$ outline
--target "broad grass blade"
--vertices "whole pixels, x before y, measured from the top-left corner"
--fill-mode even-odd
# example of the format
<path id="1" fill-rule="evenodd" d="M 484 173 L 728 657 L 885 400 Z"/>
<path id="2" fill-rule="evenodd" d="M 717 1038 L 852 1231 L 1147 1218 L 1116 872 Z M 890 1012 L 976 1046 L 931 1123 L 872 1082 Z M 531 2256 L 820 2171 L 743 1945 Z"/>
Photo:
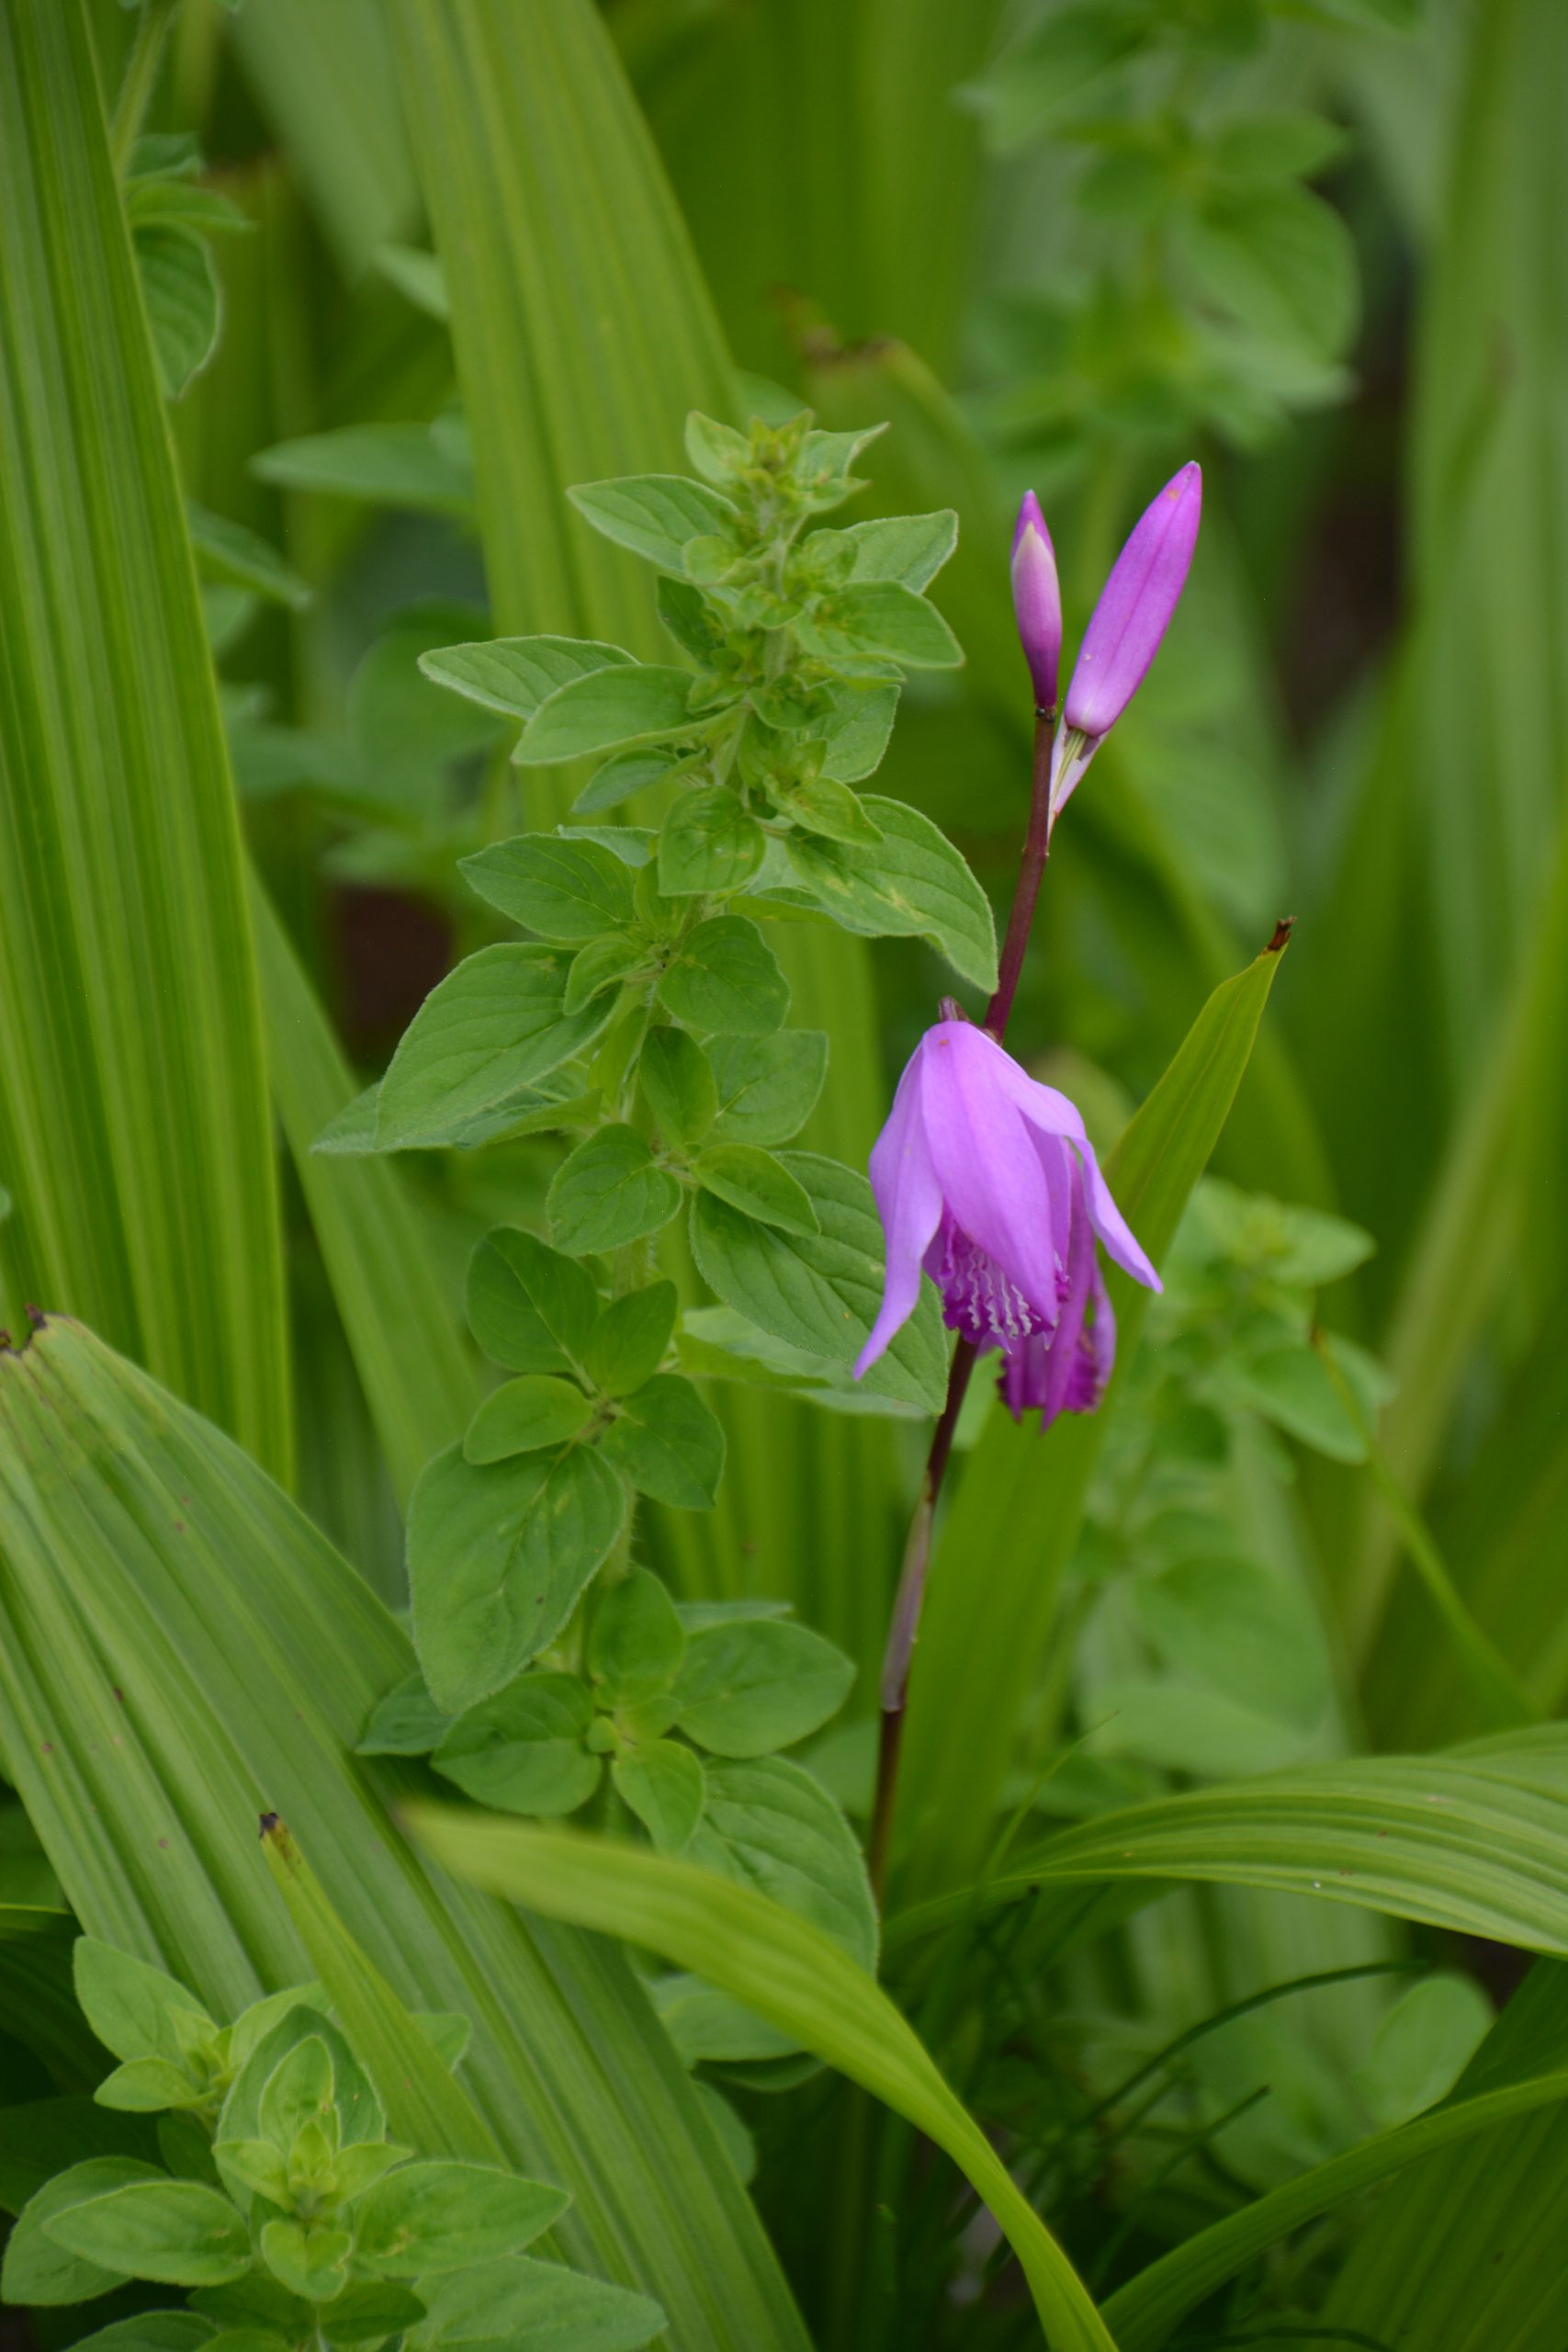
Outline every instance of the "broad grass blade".
<path id="1" fill-rule="evenodd" d="M 953 7 L 942 0 L 807 0 L 807 6 L 728 9 L 705 21 L 703 40 L 679 43 L 649 19 L 611 15 L 734 345 L 756 366 L 793 380 L 792 311 L 825 317 L 843 338 L 903 336 L 947 369 L 975 275 L 980 138 L 977 119 L 954 95 L 984 64 L 999 11 L 996 0 Z"/>
<path id="2" fill-rule="evenodd" d="M 514 1912 L 433 1875 L 389 1829 L 387 1806 L 423 1783 L 419 1768 L 356 1762 L 351 1751 L 372 1703 L 413 1667 L 409 1642 L 371 1592 L 271 1481 L 220 1433 L 77 1326 L 60 1318 L 0 1363 L 0 1740 L 40 1840 L 84 1928 L 179 1973 L 219 2015 L 310 1973 L 256 1838 L 260 1814 L 281 1813 L 331 1889 L 336 1914 L 408 2007 L 460 2011 L 475 2024 L 464 2083 L 511 2161 L 569 2188 L 575 2201 L 558 2235 L 570 2256 L 653 2294 L 670 2313 L 671 2344 L 703 2352 L 805 2350 L 801 2327 L 748 2205 L 628 1965 L 608 1944 L 525 1924 Z"/>
<path id="3" fill-rule="evenodd" d="M 82 0 L 6 0 L 0 9 L 0 1165 L 16 1197 L 19 1280 L 42 1306 L 79 1313 L 231 1432 L 276 1475 L 289 1476 L 292 1433 L 276 1189 L 254 968 L 232 786 L 165 418 L 109 152 Z"/>
<path id="4" fill-rule="evenodd" d="M 344 273 L 352 279 L 366 270 L 380 245 L 408 234 L 419 218 L 419 193 L 397 98 L 396 70 L 383 11 L 375 0 L 334 0 L 325 8 L 312 0 L 265 0 L 264 6 L 237 12 L 231 36 L 270 125 L 295 168 Z"/>
<path id="5" fill-rule="evenodd" d="M 1312 1894 L 1550 1954 L 1568 1956 L 1568 1729 L 1544 1725 L 1430 1758 L 1353 1758 L 1306 1771 L 1191 1791 L 1102 1815 L 1011 1859 L 980 1886 L 924 1904 L 889 1925 L 889 1940 L 911 1938 L 951 1918 L 1055 1884 L 1144 1880 L 1156 1891 L 1175 1880 L 1228 1883 Z"/>
<path id="6" fill-rule="evenodd" d="M 1325 2307 L 1325 2324 L 1353 2328 L 1416 2352 L 1439 2352 L 1461 2343 L 1468 2352 L 1554 2352 L 1568 2332 L 1568 2275 L 1559 2258 L 1568 2167 L 1568 1970 L 1541 1962 L 1506 2006 L 1439 2114 L 1549 2087 L 1556 2068 L 1557 2095 L 1544 2106 L 1538 2100 L 1412 2166 L 1375 2208 Z"/>
<path id="7" fill-rule="evenodd" d="M 1381 1436 L 1392 1472 L 1407 1491 L 1419 1496 L 1430 1477 L 1475 1348 L 1495 1317 L 1528 1246 L 1539 1268 L 1528 1312 L 1534 1314 L 1557 1295 L 1565 1272 L 1556 1238 L 1556 1203 L 1562 1180 L 1562 1139 L 1551 1125 L 1568 1035 L 1568 824 L 1565 819 L 1539 922 L 1497 1028 L 1488 1069 L 1453 1129 L 1413 1243 L 1384 1350 L 1397 1385 Z M 1377 1636 L 1398 1555 L 1396 1528 L 1381 1498 L 1365 1488 L 1342 1606 L 1352 1654 L 1364 1660 Z"/>
<path id="8" fill-rule="evenodd" d="M 728 357 L 679 214 L 604 25 L 589 0 L 394 0 L 392 10 L 416 157 L 447 280 L 459 379 L 473 444 L 493 619 L 499 634 L 547 630 L 604 638 L 653 661 L 668 659 L 644 564 L 597 536 L 569 504 L 565 486 L 626 473 L 682 469 L 682 424 L 691 406 L 728 418 L 737 403 Z"/>

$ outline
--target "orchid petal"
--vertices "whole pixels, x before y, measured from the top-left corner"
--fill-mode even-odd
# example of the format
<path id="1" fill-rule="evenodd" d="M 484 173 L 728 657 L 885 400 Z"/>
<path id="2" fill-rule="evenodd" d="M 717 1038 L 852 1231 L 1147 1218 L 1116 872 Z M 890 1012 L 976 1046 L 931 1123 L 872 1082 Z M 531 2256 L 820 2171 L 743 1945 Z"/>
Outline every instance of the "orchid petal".
<path id="1" fill-rule="evenodd" d="M 928 1146 L 922 1115 L 920 1059 L 918 1053 L 902 1075 L 890 1115 L 872 1152 L 869 1174 L 886 1235 L 885 1295 L 876 1320 L 853 1369 L 857 1380 L 879 1359 L 919 1301 L 922 1258 L 942 1216 L 942 1198 Z"/>
<path id="2" fill-rule="evenodd" d="M 1041 1400 L 1045 1341 L 1035 1335 L 1005 1350 L 998 1385 L 1003 1400 L 1015 1423 L 1021 1422 L 1024 1413 L 1037 1407 Z"/>
<path id="3" fill-rule="evenodd" d="M 1037 1146 L 1043 1159 L 1050 1141 L 1063 1139 L 1071 1144 L 1083 1165 L 1088 1209 L 1095 1229 L 1112 1258 L 1134 1279 L 1156 1292 L 1162 1288 L 1159 1278 L 1117 1208 L 1085 1130 L 1081 1114 L 1065 1093 L 1032 1078 L 999 1047 L 992 1048 L 1003 1068 L 996 1075 L 1036 1134 Z"/>
<path id="4" fill-rule="evenodd" d="M 1108 578 L 1084 636 L 1063 711 L 1066 727 L 1095 740 L 1103 736 L 1127 706 L 1153 662 L 1182 593 L 1198 536 L 1201 500 L 1200 466 L 1190 461 L 1164 487 L 1136 524 Z"/>
<path id="5" fill-rule="evenodd" d="M 1096 1269 L 1094 1232 L 1085 1209 L 1082 1176 L 1075 1170 L 1072 1186 L 1073 1206 L 1067 1250 L 1067 1292 L 1048 1354 L 1042 1407 L 1043 1429 L 1063 1410 L 1072 1392 L 1083 1341 L 1085 1319 Z"/>
<path id="6" fill-rule="evenodd" d="M 997 1083 L 997 1062 L 1008 1060 L 993 1042 L 966 1023 L 945 1023 L 929 1032 L 920 1047 L 921 1100 L 926 1133 L 943 1199 L 958 1227 L 996 1265 L 1037 1313 L 1054 1322 L 1056 1312 L 1056 1289 L 1049 1199 L 1043 1172 L 1031 1136 L 1007 1090 Z"/>
<path id="7" fill-rule="evenodd" d="M 1111 1193 L 1088 1138 L 1075 1145 L 1083 1165 L 1089 1211 L 1095 1231 L 1113 1260 L 1133 1278 L 1156 1294 L 1164 1289 L 1160 1278 L 1126 1224 Z"/>

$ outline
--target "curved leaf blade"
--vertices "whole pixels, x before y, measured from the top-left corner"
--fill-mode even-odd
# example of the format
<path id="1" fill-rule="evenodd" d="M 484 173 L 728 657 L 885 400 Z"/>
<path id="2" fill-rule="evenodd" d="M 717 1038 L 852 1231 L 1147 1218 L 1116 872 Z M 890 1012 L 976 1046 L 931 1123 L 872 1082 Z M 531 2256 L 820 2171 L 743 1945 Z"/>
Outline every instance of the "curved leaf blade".
<path id="1" fill-rule="evenodd" d="M 1549 1953 L 1568 1955 L 1568 1728 L 1550 1726 L 1427 1758 L 1362 1758 L 1244 1783 L 1201 1789 L 1106 1815 L 1048 1841 L 998 1872 L 980 1894 L 981 1906 L 1047 1885 L 1132 1880 L 1210 1882 L 1308 1894 Z M 976 1900 L 965 1895 L 942 1897 L 904 1916 L 893 1932 L 916 1934 Z"/>
<path id="2" fill-rule="evenodd" d="M 1109 1396 L 1096 1416 L 1064 1416 L 1043 1436 L 996 1414 L 971 1454 L 932 1563 L 923 1630 L 912 1674 L 901 1802 L 901 1834 L 912 1846 L 911 1867 L 925 1886 L 975 1873 L 988 1845 L 1021 1714 L 1054 1623 L 1060 1583 L 1079 1525 L 1088 1486 L 1146 1311 L 1148 1295 L 1112 1267 L 1109 1277 L 1120 1333 L 1118 1366 Z M 1218 1139 L 1245 1072 L 1288 934 L 1282 930 L 1249 967 L 1213 992 L 1174 1059 L 1109 1157 L 1106 1176 L 1126 1219 L 1157 1266 L 1174 1235 L 1187 1200 Z M 974 1607 L 974 1564 L 984 1563 L 986 1606 Z M 961 1781 L 968 1794 L 964 1808 L 942 1803 L 943 1792 Z"/>
<path id="3" fill-rule="evenodd" d="M 444 1867 L 535 1911 L 642 1944 L 680 1967 L 696 1971 L 916 2124 L 952 2156 L 1002 2224 L 1025 2273 L 1054 2352 L 1114 2352 L 1113 2341 L 1076 2273 L 911 2030 L 875 1983 L 831 1938 L 773 1901 L 687 1862 L 595 1838 L 418 1804 L 405 1816 L 412 1833 Z"/>

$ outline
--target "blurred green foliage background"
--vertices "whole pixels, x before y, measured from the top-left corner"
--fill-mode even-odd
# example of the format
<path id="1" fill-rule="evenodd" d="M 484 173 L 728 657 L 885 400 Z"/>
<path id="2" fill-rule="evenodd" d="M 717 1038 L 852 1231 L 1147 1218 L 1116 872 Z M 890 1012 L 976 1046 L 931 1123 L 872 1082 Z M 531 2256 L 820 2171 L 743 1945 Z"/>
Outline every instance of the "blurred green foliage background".
<path id="1" fill-rule="evenodd" d="M 952 1787 L 985 1738 L 951 1660 L 976 1614 L 1032 1611 L 995 1785 L 912 1841 L 909 1899 L 979 1870 L 1003 1807 L 1075 1822 L 1163 1791 L 1366 1753 L 1419 1751 L 1561 1712 L 1568 1691 L 1563 1527 L 1568 1524 L 1568 10 L 1554 0 L 186 0 L 147 129 L 200 145 L 211 264 L 161 278 L 157 218 L 131 213 L 170 402 L 245 834 L 270 907 L 257 912 L 285 1167 L 288 1363 L 255 1410 L 190 1376 L 185 1391 L 298 1471 L 306 1507 L 389 1599 L 401 1594 L 400 1497 L 472 1388 L 454 1323 L 468 1250 L 491 1223 L 537 1218 L 551 1147 L 422 1157 L 406 1178 L 408 1382 L 368 1345 L 352 1284 L 397 1286 L 401 1261 L 344 1274 L 357 1210 L 307 1154 L 347 1074 L 374 1077 L 429 989 L 491 922 L 457 877 L 459 855 L 563 808 L 507 764 L 486 717 L 424 681 L 418 652 L 491 629 L 602 635 L 660 659 L 652 605 L 634 567 L 571 514 L 566 483 L 678 463 L 686 409 L 890 424 L 857 514 L 956 506 L 961 546 L 934 590 L 968 663 L 908 692 L 885 782 L 945 827 L 1005 909 L 1027 807 L 1031 712 L 1005 564 L 1019 495 L 1040 492 L 1061 559 L 1071 647 L 1124 529 L 1178 462 L 1204 462 L 1205 523 L 1190 585 L 1156 668 L 1060 829 L 1012 1036 L 1022 1058 L 1070 1087 L 1107 1142 L 1162 1071 L 1213 988 L 1297 919 L 1259 1045 L 1077 1523 L 1052 1517 L 1052 1453 L 1022 1471 L 977 1398 L 938 1557 L 913 1788 Z M 1032 2153 L 1032 2184 L 1095 2287 L 1450 2087 L 1517 1973 L 1508 1956 L 1445 1940 L 1414 2011 L 1375 1977 L 1227 2019 L 1106 2147 L 1104 2102 L 1142 2061 L 1269 1984 L 1402 1958 L 1392 1928 L 1301 1894 L 1213 1884 L 1089 1933 L 1024 1909 L 916 1980 L 920 2019 L 976 2109 Z M 826 2080 L 770 2101 L 736 2068 L 765 2212 L 824 2346 L 1022 2343 L 1031 2326 L 904 2132 Z M 866 1713 L 920 1430 L 740 1392 L 728 1412 L 731 1467 L 711 1520 L 655 1514 L 651 1549 L 686 1596 L 779 1595 L 857 1657 Z M 1560 2286 L 1509 2302 L 1484 2233 L 1443 2241 L 1431 2217 L 1504 2160 L 1498 2140 L 1416 2166 L 1373 2228 L 1315 2243 L 1268 2284 L 1264 2324 L 1327 2304 L 1321 2341 L 1551 2350 L 1568 2321 Z M 943 979 L 925 949 L 812 935 L 792 950 L 795 1016 L 832 1034 L 829 1086 L 808 1140 L 860 1163 Z M 1563 2127 L 1557 2111 L 1507 2143 L 1518 2231 L 1560 2211 Z M 105 1286 L 95 1324 L 177 1385 L 177 1347 Z M 117 0 L 92 0 L 102 85 L 115 90 L 136 28 Z M 864 1720 L 816 1759 L 851 1807 L 864 1803 Z"/>

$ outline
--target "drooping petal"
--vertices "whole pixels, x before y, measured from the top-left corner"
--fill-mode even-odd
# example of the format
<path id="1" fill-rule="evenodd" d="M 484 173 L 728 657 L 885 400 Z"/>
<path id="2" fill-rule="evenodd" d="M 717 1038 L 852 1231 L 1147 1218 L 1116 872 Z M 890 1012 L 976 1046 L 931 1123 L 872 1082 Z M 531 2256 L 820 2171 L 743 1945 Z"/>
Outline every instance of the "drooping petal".
<path id="1" fill-rule="evenodd" d="M 1062 1138 L 1072 1146 L 1083 1168 L 1087 1207 L 1095 1230 L 1113 1259 L 1134 1279 L 1156 1292 L 1162 1288 L 1157 1273 L 1127 1226 L 1110 1192 L 1077 1108 L 1064 1093 L 1032 1079 L 999 1048 L 995 1049 L 1007 1069 L 998 1076 L 1032 1129 L 1043 1160 Z"/>
<path id="2" fill-rule="evenodd" d="M 1049 1340 L 1038 1335 L 1028 1338 L 1005 1351 L 998 1387 L 1015 1423 L 1021 1422 L 1025 1412 L 1038 1408 L 1043 1400 Z"/>
<path id="3" fill-rule="evenodd" d="M 943 1023 L 929 1032 L 921 1046 L 921 1109 L 926 1136 L 943 1200 L 956 1225 L 996 1264 L 1038 1314 L 1054 1321 L 1056 1310 L 1055 1260 L 1046 1182 L 1037 1151 L 1008 1087 L 998 1082 L 998 1063 L 1009 1060 L 989 1037 L 965 1023 Z"/>
<path id="4" fill-rule="evenodd" d="M 1002 1046 L 985 1037 L 994 1057 L 993 1080 L 1007 1092 L 1031 1126 L 1043 1133 L 1080 1143 L 1086 1138 L 1081 1114 L 1066 1094 L 1032 1077 Z"/>
<path id="5" fill-rule="evenodd" d="M 1094 1409 L 1104 1394 L 1113 1370 L 1117 1330 L 1115 1315 L 1103 1277 L 1096 1261 L 1093 1272 L 1092 1287 L 1093 1319 L 1089 1335 L 1093 1374 L 1092 1400 L 1087 1409 Z"/>
<path id="6" fill-rule="evenodd" d="M 1071 1145 L 1065 1138 L 1032 1128 L 1032 1139 L 1045 1179 L 1051 1209 L 1053 1237 L 1058 1258 L 1058 1284 L 1065 1275 L 1061 1261 L 1067 1247 L 1074 1211 L 1075 1182 L 1077 1179 L 1077 1166 Z"/>
<path id="7" fill-rule="evenodd" d="M 1134 1279 L 1156 1294 L 1164 1289 L 1159 1276 L 1125 1222 L 1111 1195 L 1092 1148 L 1086 1138 L 1076 1146 L 1083 1165 L 1087 1205 L 1095 1231 L 1113 1260 Z"/>
<path id="8" fill-rule="evenodd" d="M 1113 1368 L 1116 1337 L 1115 1319 L 1095 1250 L 1092 1228 L 1080 1199 L 1069 1255 L 1070 1273 L 1056 1329 L 1031 1336 L 1006 1348 L 998 1384 L 1002 1398 L 1016 1422 L 1028 1412 L 1040 1411 L 1042 1432 L 1064 1411 L 1077 1414 L 1095 1412 L 1103 1397 Z"/>
<path id="9" fill-rule="evenodd" d="M 1085 1323 L 1096 1268 L 1094 1231 L 1085 1209 L 1082 1174 L 1075 1169 L 1072 1187 L 1073 1200 L 1066 1256 L 1066 1293 L 1049 1351 L 1042 1406 L 1043 1428 L 1072 1402 Z"/>
<path id="10" fill-rule="evenodd" d="M 919 1049 L 902 1074 L 889 1117 L 873 1149 L 869 1164 L 870 1179 L 884 1228 L 886 1246 L 885 1293 L 878 1317 L 853 1369 L 857 1380 L 882 1356 L 897 1330 L 913 1312 L 919 1297 L 922 1259 L 942 1216 L 942 1194 L 927 1142 L 920 1104 L 921 1077 Z"/>
<path id="11" fill-rule="evenodd" d="M 1197 537 L 1202 501 L 1200 466 L 1190 461 L 1164 487 L 1134 526 L 1108 578 L 1085 634 L 1066 701 L 1064 716 L 1066 728 L 1096 739 L 1103 736 L 1126 707 L 1151 665 L 1183 590 Z"/>

